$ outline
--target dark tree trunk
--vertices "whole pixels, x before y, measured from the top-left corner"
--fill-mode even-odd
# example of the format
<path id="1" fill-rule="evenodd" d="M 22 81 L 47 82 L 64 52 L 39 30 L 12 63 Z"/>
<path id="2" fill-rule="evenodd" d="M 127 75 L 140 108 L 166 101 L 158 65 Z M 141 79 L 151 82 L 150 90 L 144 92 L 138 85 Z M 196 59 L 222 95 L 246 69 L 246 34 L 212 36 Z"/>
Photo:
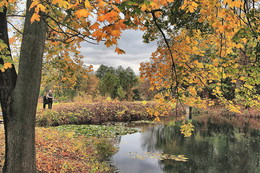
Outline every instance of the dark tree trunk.
<path id="1" fill-rule="evenodd" d="M 2 110 L 5 115 L 8 114 L 9 114 L 7 108 L 11 101 L 10 99 L 11 93 L 13 90 L 14 89 L 17 77 L 15 70 L 13 65 L 12 68 L 9 68 L 4 71 L 5 72 L 0 71 L 0 99 Z M 4 12 L 0 12 L 0 39 L 6 44 L 8 48 L 5 50 L 0 50 L 0 55 L 3 56 L 11 56 L 10 52 L 8 35 L 7 30 L 6 10 L 6 8 L 2 11 Z M 0 59 L 0 64 L 3 65 L 4 63 L 3 59 L 1 57 Z M 8 49 L 9 53 L 4 52 Z"/>
<path id="2" fill-rule="evenodd" d="M 44 45 L 47 31 L 47 27 L 43 19 L 40 21 L 30 22 L 30 19 L 34 11 L 33 9 L 29 11 L 31 0 L 27 0 L 27 8 L 21 48 L 19 63 L 19 72 L 16 80 L 16 78 L 14 67 L 5 71 L 4 73 L 0 72 L 0 96 L 4 119 L 6 146 L 5 162 L 3 172 L 10 173 L 32 173 L 36 172 L 35 136 L 35 119 L 37 103 L 39 93 Z M 5 11 L 0 15 L 1 29 L 1 37 L 5 43 L 8 43 L 8 38 Z"/>
<path id="3" fill-rule="evenodd" d="M 15 71 L 14 66 L 11 67 L 13 68 L 9 68 L 4 71 L 5 72 L 0 71 L 0 99 L 3 115 L 5 127 L 5 141 L 7 141 L 8 132 L 7 131 L 8 123 L 12 114 L 11 106 L 12 102 L 12 94 L 16 83 L 17 75 Z M 4 50 L 1 50 L 0 55 L 3 56 L 11 56 L 10 51 L 8 35 L 7 26 L 6 12 L 6 8 L 4 8 L 3 12 L 0 12 L 0 39 L 6 44 L 8 48 Z M 4 63 L 3 59 L 1 57 L 0 59 L 0 64 L 3 65 Z M 6 145 L 6 153 L 8 153 L 8 145 Z M 5 160 L 7 160 L 7 157 L 5 157 Z M 8 49 L 9 53 L 6 52 Z M 4 155 L 7 156 L 7 155 L 8 154 Z"/>

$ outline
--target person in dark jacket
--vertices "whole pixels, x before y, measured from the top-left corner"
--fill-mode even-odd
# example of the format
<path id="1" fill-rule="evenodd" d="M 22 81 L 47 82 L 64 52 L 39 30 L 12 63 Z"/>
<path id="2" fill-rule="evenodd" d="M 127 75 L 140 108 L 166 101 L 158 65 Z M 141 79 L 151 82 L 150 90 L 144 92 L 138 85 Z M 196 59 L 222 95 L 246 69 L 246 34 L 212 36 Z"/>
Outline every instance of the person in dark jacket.
<path id="1" fill-rule="evenodd" d="M 46 104 L 48 104 L 47 93 L 48 92 L 44 92 L 43 97 L 43 109 L 47 108 L 46 107 Z"/>
<path id="2" fill-rule="evenodd" d="M 52 89 L 51 91 L 50 89 L 47 95 L 48 103 L 48 109 L 52 109 L 52 106 L 54 98 L 52 93 Z"/>

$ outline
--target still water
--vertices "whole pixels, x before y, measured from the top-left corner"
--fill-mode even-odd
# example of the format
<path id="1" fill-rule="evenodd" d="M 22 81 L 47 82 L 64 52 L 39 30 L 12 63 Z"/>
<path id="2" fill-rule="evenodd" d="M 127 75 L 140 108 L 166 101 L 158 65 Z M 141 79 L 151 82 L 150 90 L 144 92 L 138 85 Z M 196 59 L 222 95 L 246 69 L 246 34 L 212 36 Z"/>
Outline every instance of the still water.
<path id="1" fill-rule="evenodd" d="M 180 132 L 181 123 L 179 122 L 153 126 L 148 127 L 144 127 L 142 132 L 123 136 L 118 140 L 119 150 L 112 158 L 112 162 L 117 168 L 119 173 L 201 173 L 260 173 L 260 130 L 252 129 L 248 128 L 248 126 L 240 127 L 236 127 L 226 122 L 215 122 L 210 119 L 202 122 L 196 121 L 191 122 L 196 126 L 195 131 L 191 137 L 185 138 Z M 169 159 L 159 160 L 158 158 L 150 157 L 143 157 L 148 153 L 160 153 L 174 155 L 183 155 L 189 159 L 186 162 Z"/>

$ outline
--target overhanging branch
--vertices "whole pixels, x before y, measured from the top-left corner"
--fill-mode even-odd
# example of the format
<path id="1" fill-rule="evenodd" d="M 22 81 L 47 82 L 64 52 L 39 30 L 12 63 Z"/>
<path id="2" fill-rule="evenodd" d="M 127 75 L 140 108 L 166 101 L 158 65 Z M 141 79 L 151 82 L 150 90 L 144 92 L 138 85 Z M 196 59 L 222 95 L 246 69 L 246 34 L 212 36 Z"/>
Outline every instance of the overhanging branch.
<path id="1" fill-rule="evenodd" d="M 174 93 L 173 88 L 173 80 L 175 79 L 176 85 L 176 93 L 178 99 L 178 88 L 179 86 L 178 79 L 176 66 L 173 55 L 172 51 L 170 47 L 170 45 L 167 39 L 165 34 L 162 29 L 159 25 L 157 21 L 157 19 L 155 15 L 155 11 L 156 12 L 161 10 L 154 10 L 150 12 L 152 15 L 153 16 L 153 20 L 156 26 L 160 32 L 164 40 L 170 55 L 172 65 L 171 72 L 172 84 L 171 88 L 171 92 Z M 174 77 L 175 74 L 175 78 Z"/>

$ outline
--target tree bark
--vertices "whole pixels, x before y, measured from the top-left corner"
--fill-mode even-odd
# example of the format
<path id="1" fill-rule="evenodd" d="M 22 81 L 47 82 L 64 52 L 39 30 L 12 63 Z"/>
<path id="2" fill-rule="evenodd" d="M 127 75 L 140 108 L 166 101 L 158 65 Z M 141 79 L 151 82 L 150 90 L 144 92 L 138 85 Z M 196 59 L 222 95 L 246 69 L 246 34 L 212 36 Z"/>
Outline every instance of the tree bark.
<path id="1" fill-rule="evenodd" d="M 9 68 L 4 71 L 5 72 L 0 71 L 0 97 L 1 107 L 2 109 L 5 127 L 5 141 L 7 141 L 7 138 L 8 134 L 6 129 L 7 129 L 9 123 L 9 117 L 11 117 L 12 113 L 11 107 L 12 99 L 12 93 L 15 87 L 17 76 L 14 66 L 11 67 L 13 68 Z M 11 56 L 8 35 L 7 24 L 6 13 L 7 9 L 5 8 L 4 7 L 3 12 L 0 12 L 0 39 L 7 45 L 9 53 L 4 52 L 7 50 L 1 50 L 0 55 L 3 56 Z M 0 64 L 2 65 L 4 64 L 4 60 L 0 57 Z M 6 154 L 8 151 L 8 146 L 6 143 Z M 6 158 L 5 156 L 5 160 L 9 160 Z"/>
<path id="2" fill-rule="evenodd" d="M 14 68 L 9 69 L 0 75 L 1 86 L 0 91 L 1 107 L 2 105 L 4 121 L 6 145 L 5 162 L 3 170 L 4 173 L 32 173 L 36 172 L 35 136 L 35 119 L 37 103 L 39 93 L 41 76 L 43 52 L 44 52 L 44 44 L 46 39 L 47 27 L 42 17 L 40 21 L 30 22 L 30 21 L 35 9 L 28 10 L 33 0 L 27 0 L 26 9 L 27 8 L 24 28 L 19 63 L 19 72 L 17 78 Z M 6 18 L 5 13 L 1 15 L 0 23 L 5 22 L 4 26 L 0 26 L 2 31 L 2 27 L 6 28 L 4 31 L 5 41 L 7 44 L 8 42 Z"/>

